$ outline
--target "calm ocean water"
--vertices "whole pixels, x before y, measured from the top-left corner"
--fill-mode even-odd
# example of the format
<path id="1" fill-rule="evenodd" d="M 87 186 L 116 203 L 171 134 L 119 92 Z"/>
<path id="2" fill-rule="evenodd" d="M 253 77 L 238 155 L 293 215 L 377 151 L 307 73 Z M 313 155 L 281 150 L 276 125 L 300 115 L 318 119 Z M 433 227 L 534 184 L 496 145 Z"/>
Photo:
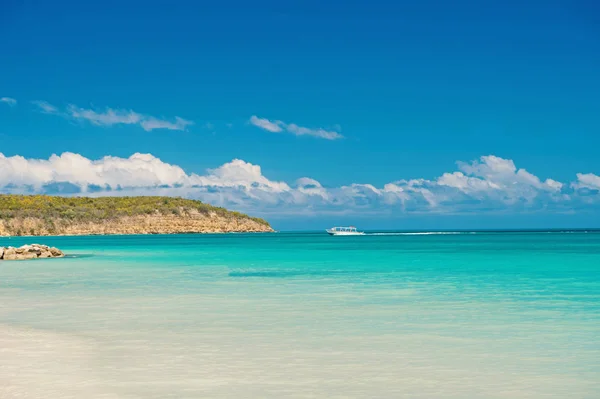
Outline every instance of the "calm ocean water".
<path id="1" fill-rule="evenodd" d="M 0 263 L 0 398 L 539 398 L 600 398 L 600 232 L 516 232 L 419 235 L 373 235 L 358 237 L 329 237 L 323 233 L 78 237 L 0 239 L 0 245 L 19 245 L 33 241 L 60 247 L 72 258 Z"/>

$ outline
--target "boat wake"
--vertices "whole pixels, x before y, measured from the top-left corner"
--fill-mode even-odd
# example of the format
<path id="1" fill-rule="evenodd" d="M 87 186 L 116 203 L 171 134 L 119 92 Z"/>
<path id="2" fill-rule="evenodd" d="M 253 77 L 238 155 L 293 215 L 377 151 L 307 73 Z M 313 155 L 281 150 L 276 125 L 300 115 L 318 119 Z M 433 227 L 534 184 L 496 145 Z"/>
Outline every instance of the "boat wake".
<path id="1" fill-rule="evenodd" d="M 383 236 L 396 236 L 401 235 L 399 236 L 410 235 L 447 235 L 466 234 L 462 232 L 385 232 L 383 233 L 367 233 L 364 235 Z"/>

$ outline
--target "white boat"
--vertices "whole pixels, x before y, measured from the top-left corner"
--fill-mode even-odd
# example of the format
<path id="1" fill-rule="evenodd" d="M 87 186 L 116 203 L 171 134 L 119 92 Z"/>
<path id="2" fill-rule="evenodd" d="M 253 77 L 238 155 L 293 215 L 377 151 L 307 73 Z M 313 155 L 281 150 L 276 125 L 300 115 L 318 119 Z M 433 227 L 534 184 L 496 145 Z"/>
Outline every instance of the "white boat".
<path id="1" fill-rule="evenodd" d="M 334 227 L 326 230 L 328 234 L 336 236 L 350 236 L 359 235 L 363 235 L 366 233 L 357 231 L 356 227 L 350 226 L 348 227 Z"/>

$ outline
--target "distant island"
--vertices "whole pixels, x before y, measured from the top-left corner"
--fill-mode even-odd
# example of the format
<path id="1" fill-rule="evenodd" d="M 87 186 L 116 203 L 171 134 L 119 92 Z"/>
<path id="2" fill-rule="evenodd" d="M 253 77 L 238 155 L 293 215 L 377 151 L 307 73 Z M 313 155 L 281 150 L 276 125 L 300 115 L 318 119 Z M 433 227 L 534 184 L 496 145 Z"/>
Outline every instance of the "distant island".
<path id="1" fill-rule="evenodd" d="M 273 230 L 267 221 L 240 213 L 209 205 L 199 201 L 180 198 L 151 196 L 135 197 L 68 197 L 37 195 L 0 195 L 0 236 L 94 235 L 137 234 L 215 233 L 238 232 L 272 232 Z"/>

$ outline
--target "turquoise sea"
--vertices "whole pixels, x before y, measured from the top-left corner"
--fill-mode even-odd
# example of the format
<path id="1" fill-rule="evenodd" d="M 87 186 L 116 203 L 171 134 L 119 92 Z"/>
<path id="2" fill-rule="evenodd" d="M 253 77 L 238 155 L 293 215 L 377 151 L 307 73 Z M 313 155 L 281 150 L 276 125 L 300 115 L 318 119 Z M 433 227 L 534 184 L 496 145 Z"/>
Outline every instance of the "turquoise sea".
<path id="1" fill-rule="evenodd" d="M 554 232 L 470 232 L 435 234 L 391 233 L 353 237 L 330 237 L 323 233 L 297 233 L 206 235 L 63 237 L 0 239 L 0 245 L 20 245 L 34 242 L 56 246 L 71 254 L 70 258 L 0 263 L 0 398 L 571 398 L 600 398 L 600 231 Z"/>

